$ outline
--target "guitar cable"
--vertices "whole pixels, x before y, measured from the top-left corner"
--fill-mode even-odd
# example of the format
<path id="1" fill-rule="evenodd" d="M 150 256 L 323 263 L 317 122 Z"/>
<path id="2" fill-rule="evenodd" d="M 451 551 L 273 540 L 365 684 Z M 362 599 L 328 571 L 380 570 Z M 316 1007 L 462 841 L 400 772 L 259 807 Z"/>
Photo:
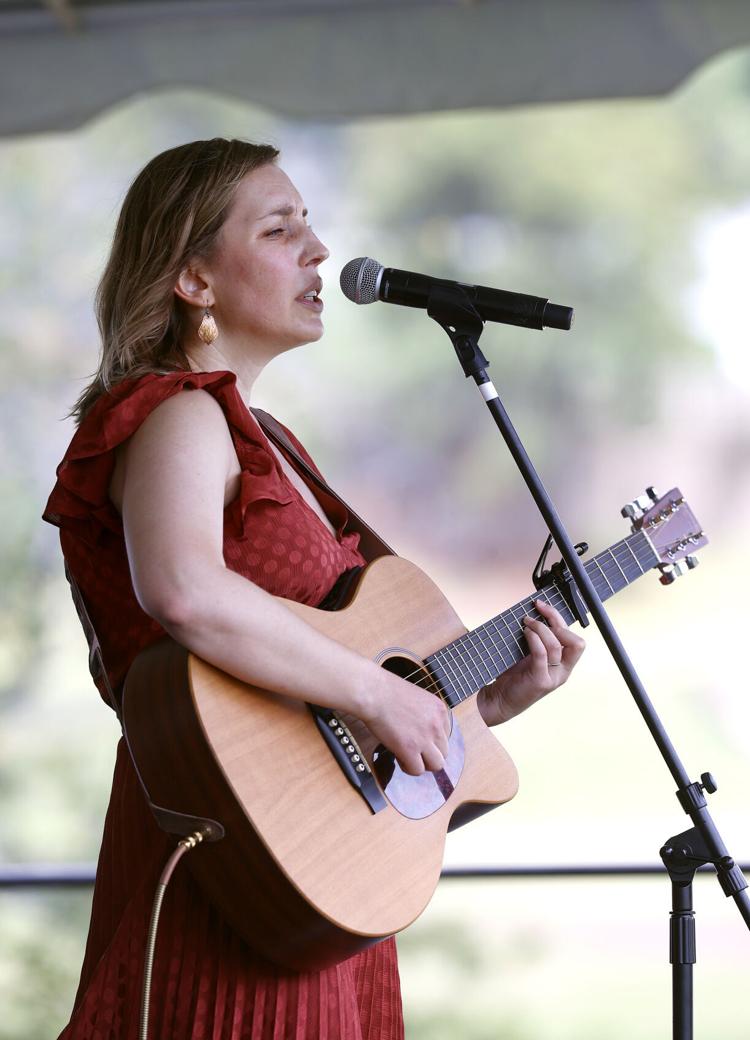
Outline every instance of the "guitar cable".
<path id="1" fill-rule="evenodd" d="M 177 864 L 184 854 L 194 848 L 203 841 L 205 836 L 202 831 L 198 830 L 179 841 L 177 846 L 170 856 L 159 878 L 153 903 L 147 939 L 143 977 L 139 1040 L 148 1040 L 148 1026 L 153 962 L 160 914 L 165 891 Z"/>

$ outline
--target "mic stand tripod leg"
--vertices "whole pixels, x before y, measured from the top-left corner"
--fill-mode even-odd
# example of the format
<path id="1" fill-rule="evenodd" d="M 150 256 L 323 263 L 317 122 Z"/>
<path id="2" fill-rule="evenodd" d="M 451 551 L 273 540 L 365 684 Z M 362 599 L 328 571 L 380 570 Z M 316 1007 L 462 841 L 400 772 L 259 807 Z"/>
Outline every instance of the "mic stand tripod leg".
<path id="1" fill-rule="evenodd" d="M 696 961 L 695 928 L 695 919 L 692 907 L 692 882 L 684 887 L 673 881 L 672 886 L 672 911 L 670 917 L 670 961 L 672 967 L 673 1019 L 673 1040 L 693 1040 L 693 965 Z"/>
<path id="2" fill-rule="evenodd" d="M 700 843 L 698 832 L 693 829 L 672 839 L 659 851 L 669 874 L 672 885 L 672 909 L 670 915 L 670 963 L 672 967 L 672 998 L 673 1040 L 693 1040 L 693 966 L 696 962 L 696 933 L 692 894 L 692 883 L 697 867 L 710 860 L 695 857 L 696 842 Z"/>

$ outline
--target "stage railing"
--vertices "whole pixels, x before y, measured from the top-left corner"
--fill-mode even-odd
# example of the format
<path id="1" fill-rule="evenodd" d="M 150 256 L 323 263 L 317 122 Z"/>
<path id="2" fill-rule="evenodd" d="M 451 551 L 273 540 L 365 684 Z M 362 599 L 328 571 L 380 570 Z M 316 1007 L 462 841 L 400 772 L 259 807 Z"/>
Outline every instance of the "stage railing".
<path id="1" fill-rule="evenodd" d="M 556 865 L 445 867 L 440 877 L 447 880 L 457 879 L 526 878 L 628 877 L 661 876 L 668 880 L 668 874 L 662 864 L 562 864 Z M 28 863 L 0 865 L 0 889 L 25 888 L 46 888 L 85 887 L 93 884 L 95 875 L 95 865 L 90 863 L 76 864 L 54 864 Z M 697 872 L 702 874 L 714 872 L 712 867 L 706 865 Z M 744 873 L 750 873 L 750 864 L 741 862 L 740 866 Z"/>

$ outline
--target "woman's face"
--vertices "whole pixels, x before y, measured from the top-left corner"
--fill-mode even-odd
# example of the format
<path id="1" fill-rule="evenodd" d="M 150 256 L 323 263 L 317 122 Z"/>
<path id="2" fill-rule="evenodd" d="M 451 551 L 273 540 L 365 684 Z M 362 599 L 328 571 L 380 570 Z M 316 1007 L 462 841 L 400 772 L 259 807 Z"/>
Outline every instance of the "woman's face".
<path id="1" fill-rule="evenodd" d="M 307 223 L 307 212 L 300 196 L 285 173 L 275 165 L 266 165 L 248 174 L 240 183 L 207 268 L 208 278 L 214 301 L 213 310 L 221 335 L 251 343 L 260 356 L 270 357 L 286 349 L 319 339 L 323 331 L 321 316 L 324 303 L 317 296 L 323 286 L 317 267 L 329 254 Z"/>

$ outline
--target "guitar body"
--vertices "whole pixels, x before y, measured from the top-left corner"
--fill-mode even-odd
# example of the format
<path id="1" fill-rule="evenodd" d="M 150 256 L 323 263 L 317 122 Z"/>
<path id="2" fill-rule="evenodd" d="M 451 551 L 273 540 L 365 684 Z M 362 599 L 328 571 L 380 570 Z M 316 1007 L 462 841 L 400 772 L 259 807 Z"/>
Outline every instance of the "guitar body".
<path id="1" fill-rule="evenodd" d="M 515 766 L 482 720 L 473 696 L 452 709 L 454 724 L 446 773 L 409 777 L 391 763 L 386 784 L 376 766 L 377 743 L 364 724 L 351 718 L 342 719 L 385 790 L 386 804 L 376 813 L 349 782 L 305 703 L 244 684 L 211 666 L 167 639 L 141 653 L 132 666 L 125 685 L 123 722 L 131 752 L 151 801 L 171 810 L 215 819 L 225 828 L 225 838 L 198 848 L 187 861 L 199 883 L 235 930 L 262 956 L 300 971 L 336 962 L 408 926 L 426 907 L 440 878 L 446 830 L 512 798 L 518 786 Z M 467 631 L 436 585 L 414 565 L 397 557 L 381 557 L 365 568 L 350 603 L 339 611 L 326 612 L 285 600 L 287 606 L 318 630 L 383 665 L 408 675 L 419 670 L 424 658 Z"/>

